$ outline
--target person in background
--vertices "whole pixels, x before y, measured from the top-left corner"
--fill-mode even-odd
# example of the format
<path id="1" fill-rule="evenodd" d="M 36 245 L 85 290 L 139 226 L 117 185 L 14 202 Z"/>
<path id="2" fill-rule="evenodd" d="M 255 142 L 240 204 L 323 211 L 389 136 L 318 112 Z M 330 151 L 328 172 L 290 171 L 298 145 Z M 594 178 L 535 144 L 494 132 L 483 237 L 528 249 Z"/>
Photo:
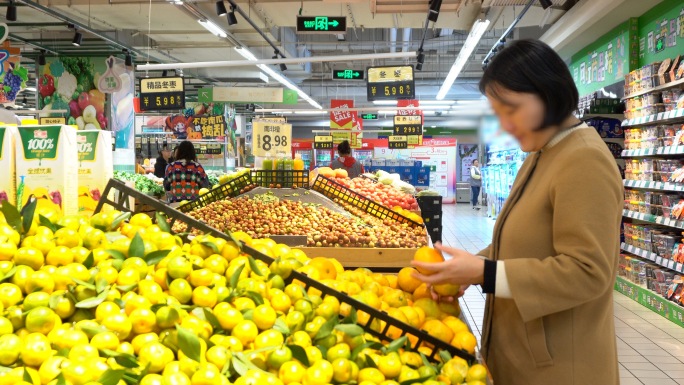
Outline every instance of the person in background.
<path id="1" fill-rule="evenodd" d="M 472 195 L 471 200 L 472 205 L 473 209 L 481 209 L 477 205 L 480 192 L 482 184 L 482 180 L 481 173 L 479 166 L 479 160 L 474 160 L 470 169 L 470 183 Z"/>
<path id="2" fill-rule="evenodd" d="M 159 152 L 159 156 L 156 160 L 155 166 L 154 175 L 159 178 L 164 178 L 167 165 L 172 161 L 171 154 L 172 156 L 172 152 L 168 145 L 164 145 Z"/>
<path id="3" fill-rule="evenodd" d="M 432 263 L 413 262 L 414 266 L 427 269 L 431 275 L 413 274 L 428 285 L 447 283 L 460 285 L 461 293 L 447 297 L 432 296 L 441 301 L 454 301 L 470 285 L 480 285 L 487 296 L 482 332 L 481 352 L 496 385 L 572 385 L 587 384 L 618 385 L 620 381 L 616 337 L 613 293 L 620 251 L 620 232 L 624 194 L 621 176 L 613 156 L 597 132 L 574 116 L 579 100 L 578 91 L 567 65 L 551 47 L 537 40 L 518 40 L 510 43 L 491 60 L 480 81 L 480 90 L 488 99 L 503 129 L 518 142 L 522 151 L 529 153 L 514 181 L 510 194 L 496 220 L 491 245 L 474 255 L 466 251 L 438 245 L 437 249 L 452 257 L 444 262 Z"/>
<path id="4" fill-rule="evenodd" d="M 165 173 L 164 184 L 168 197 L 170 203 L 196 199 L 199 195 L 200 188 L 210 188 L 211 186 L 206 173 L 204 169 L 197 161 L 194 145 L 189 141 L 181 142 L 176 151 L 176 160 L 169 164 Z"/>
<path id="5" fill-rule="evenodd" d="M 348 173 L 349 178 L 354 178 L 364 173 L 364 168 L 355 158 L 351 156 L 351 149 L 349 141 L 345 140 L 338 145 L 338 153 L 339 157 L 334 160 L 331 165 L 331 169 L 345 169 Z"/>
<path id="6" fill-rule="evenodd" d="M 143 165 L 144 160 L 142 156 L 143 155 L 137 155 L 136 158 L 136 173 L 139 174 L 146 174 L 146 171 Z"/>

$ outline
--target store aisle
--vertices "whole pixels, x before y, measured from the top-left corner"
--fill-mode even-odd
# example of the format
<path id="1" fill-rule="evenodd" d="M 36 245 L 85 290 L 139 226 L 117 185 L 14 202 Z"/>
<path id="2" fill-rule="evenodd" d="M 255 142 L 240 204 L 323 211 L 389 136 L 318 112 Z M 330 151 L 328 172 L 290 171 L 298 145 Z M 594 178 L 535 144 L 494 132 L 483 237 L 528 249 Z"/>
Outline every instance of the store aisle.
<path id="1" fill-rule="evenodd" d="M 684 385 L 684 329 L 669 321 L 618 292 L 614 292 L 615 320 L 620 367 L 621 385 Z M 485 247 L 489 242 L 493 229 L 494 221 L 486 216 L 483 211 L 473 211 L 469 205 L 443 205 L 443 240 L 446 245 L 463 249 L 474 253 Z M 478 286 L 469 289 L 461 300 L 461 307 L 465 317 L 469 322 L 479 342 L 480 337 L 485 298 Z"/>

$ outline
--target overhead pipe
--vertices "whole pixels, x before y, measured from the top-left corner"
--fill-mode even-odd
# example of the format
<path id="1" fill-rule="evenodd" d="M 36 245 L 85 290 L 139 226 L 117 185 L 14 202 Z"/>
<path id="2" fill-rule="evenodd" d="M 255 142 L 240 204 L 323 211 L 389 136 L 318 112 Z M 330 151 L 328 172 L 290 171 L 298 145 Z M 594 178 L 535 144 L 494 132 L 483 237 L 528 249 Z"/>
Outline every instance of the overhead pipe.
<path id="1" fill-rule="evenodd" d="M 488 63 L 489 59 L 493 56 L 495 51 L 498 50 L 499 46 L 503 44 L 505 40 L 513 30 L 517 24 L 521 21 L 522 18 L 531 7 L 537 0 L 530 0 L 523 9 L 516 17 L 511 24 L 505 31 L 500 38 L 497 43 L 496 42 L 485 57 L 482 63 L 485 67 Z"/>
<path id="2" fill-rule="evenodd" d="M 396 52 L 397 32 L 397 28 L 390 28 L 389 33 L 389 42 L 390 46 L 389 49 L 390 53 L 394 53 Z"/>
<path id="3" fill-rule="evenodd" d="M 410 49 L 410 42 L 412 29 L 410 28 L 404 28 L 403 30 L 402 43 L 403 41 L 402 47 L 402 51 L 407 53 Z"/>

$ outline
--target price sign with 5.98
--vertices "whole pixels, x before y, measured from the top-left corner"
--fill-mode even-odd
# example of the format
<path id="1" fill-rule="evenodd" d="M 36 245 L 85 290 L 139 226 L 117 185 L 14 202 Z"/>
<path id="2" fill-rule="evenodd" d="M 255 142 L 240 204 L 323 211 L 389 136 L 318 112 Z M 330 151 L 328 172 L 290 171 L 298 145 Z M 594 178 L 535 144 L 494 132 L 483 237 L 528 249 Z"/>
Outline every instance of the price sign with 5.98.
<path id="1" fill-rule="evenodd" d="M 291 124 L 266 121 L 254 120 L 252 126 L 253 126 L 252 145 L 252 152 L 254 156 L 274 156 L 278 154 L 291 154 L 291 142 L 292 128 Z"/>
<path id="2" fill-rule="evenodd" d="M 423 135 L 422 126 L 422 117 L 419 115 L 410 115 L 408 116 L 405 115 L 401 116 L 394 116 L 394 128 L 393 135 L 414 135 L 421 136 Z"/>

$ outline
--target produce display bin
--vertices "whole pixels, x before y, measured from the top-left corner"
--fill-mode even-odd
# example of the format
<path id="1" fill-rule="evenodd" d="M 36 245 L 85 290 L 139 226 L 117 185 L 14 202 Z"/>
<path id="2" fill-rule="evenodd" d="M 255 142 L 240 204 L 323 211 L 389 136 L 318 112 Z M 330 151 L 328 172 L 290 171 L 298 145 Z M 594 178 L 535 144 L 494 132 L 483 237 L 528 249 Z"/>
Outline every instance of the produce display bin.
<path id="1" fill-rule="evenodd" d="M 376 202 L 371 200 L 360 194 L 328 178 L 318 175 L 312 186 L 313 190 L 321 193 L 333 201 L 337 200 L 345 202 L 364 211 L 369 214 L 381 219 L 392 219 L 400 223 L 405 223 L 414 226 L 424 226 Z"/>
<path id="2" fill-rule="evenodd" d="M 297 271 L 293 271 L 285 280 L 286 285 L 296 281 L 300 282 L 307 291 L 312 288 L 322 292 L 321 297 L 331 295 L 338 299 L 341 305 L 346 303 L 353 310 L 364 312 L 368 315 L 366 323 L 356 322 L 368 333 L 373 335 L 386 343 L 392 342 L 396 338 L 388 336 L 390 329 L 398 330 L 401 336 L 407 335 L 411 337 L 411 348 L 415 350 L 422 346 L 430 350 L 426 357 L 433 362 L 437 362 L 440 351 L 447 351 L 452 357 L 461 357 L 471 364 L 477 361 L 475 356 L 412 326 L 390 316 L 385 312 L 381 311 L 352 298 L 346 294 L 335 290 Z M 175 221 L 186 223 L 189 229 L 196 229 L 205 233 L 211 233 L 216 237 L 231 241 L 230 236 L 188 216 L 184 213 L 168 206 L 162 202 L 137 191 L 116 180 L 110 180 L 94 213 L 99 213 L 106 206 L 124 212 L 132 212 L 135 207 L 131 208 L 132 199 L 140 200 L 142 204 L 154 207 L 158 213 L 164 213 L 172 226 Z M 252 257 L 268 264 L 273 263 L 273 259 L 247 246 L 242 246 L 242 252 Z M 371 327 L 376 320 L 380 322 L 380 327 Z M 344 323 L 344 317 L 340 315 L 340 320 Z"/>
<path id="3" fill-rule="evenodd" d="M 335 258 L 347 269 L 354 269 L 360 267 L 368 268 L 375 272 L 397 272 L 403 268 L 409 266 L 414 256 L 417 249 L 407 248 L 350 248 L 328 247 L 296 247 L 304 252 L 310 258 L 320 257 Z"/>
<path id="4" fill-rule="evenodd" d="M 416 196 L 416 200 L 421 210 L 422 211 L 433 212 L 438 211 L 442 211 L 442 196 Z"/>
<path id="5" fill-rule="evenodd" d="M 309 170 L 252 170 L 251 174 L 251 178 L 254 183 L 261 187 L 278 187 L 278 185 L 283 188 L 291 188 L 295 186 L 299 188 L 309 188 Z"/>
<path id="6" fill-rule="evenodd" d="M 241 194 L 241 190 L 252 184 L 251 176 L 247 173 L 243 173 L 237 177 L 215 188 L 212 188 L 208 193 L 201 195 L 196 199 L 178 207 L 178 210 L 185 213 L 189 212 L 197 208 L 204 207 L 210 203 L 228 198 L 235 197 Z"/>

